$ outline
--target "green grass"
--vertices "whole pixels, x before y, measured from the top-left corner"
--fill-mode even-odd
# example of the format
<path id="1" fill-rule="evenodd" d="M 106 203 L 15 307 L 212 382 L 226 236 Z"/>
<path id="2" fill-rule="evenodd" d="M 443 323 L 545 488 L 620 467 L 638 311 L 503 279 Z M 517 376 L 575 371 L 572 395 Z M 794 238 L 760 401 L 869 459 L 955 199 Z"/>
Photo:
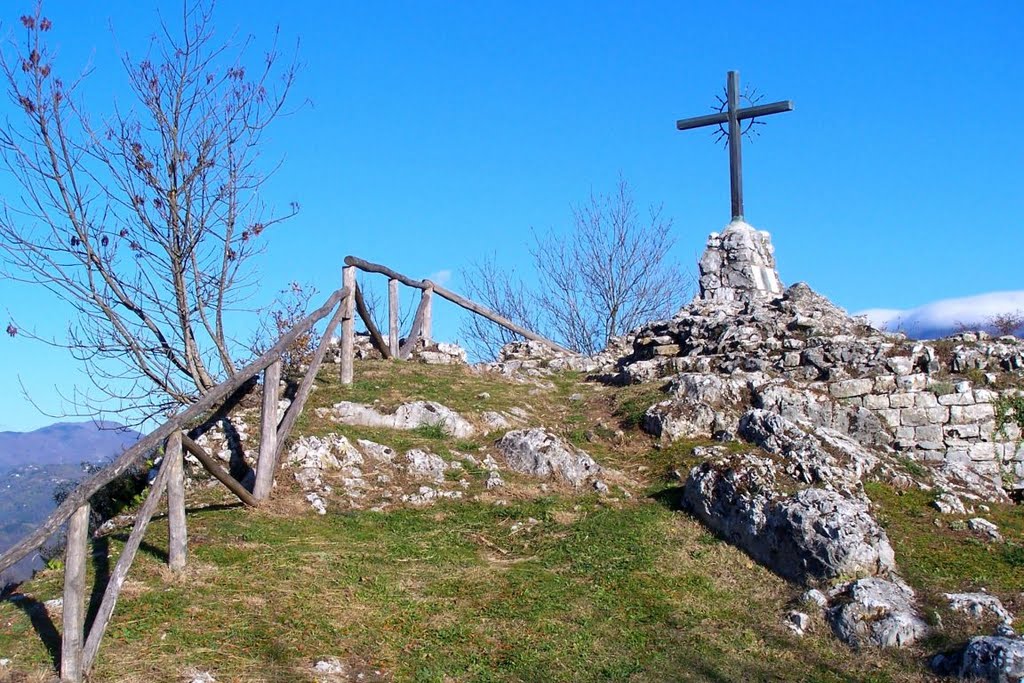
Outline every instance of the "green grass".
<path id="1" fill-rule="evenodd" d="M 984 588 L 994 593 L 1011 597 L 1021 589 L 1021 559 L 1024 554 L 1018 542 L 1024 537 L 1024 515 L 1018 506 L 990 504 L 990 511 L 967 516 L 982 516 L 998 525 L 1004 537 L 1011 540 L 1005 543 L 994 542 L 967 530 L 962 518 L 942 515 L 930 505 L 936 493 L 913 489 L 898 491 L 884 484 L 873 482 L 866 484 L 866 491 L 876 505 L 875 514 L 886 530 L 893 545 L 900 568 L 912 585 L 932 592 L 953 591 Z"/>
<path id="2" fill-rule="evenodd" d="M 596 499 L 555 496 L 500 506 L 471 502 L 387 513 L 281 516 L 238 509 L 200 511 L 191 515 L 192 567 L 184 578 L 169 577 L 158 554 L 167 541 L 159 524 L 153 529 L 107 635 L 96 672 L 97 680 L 176 681 L 188 665 L 211 670 L 221 681 L 310 681 L 309 668 L 318 658 L 336 656 L 352 663 L 382 668 L 399 681 L 535 681 L 874 680 L 858 662 L 863 657 L 836 647 L 824 630 L 802 642 L 786 634 L 776 619 L 792 589 L 684 516 L 649 500 L 613 508 Z M 0 651 L 18 663 L 45 667 L 49 657 L 17 608 L 0 603 Z M 904 680 L 907 660 L 898 655 L 868 658 L 893 680 Z M 57 590 L 56 572 L 49 572 L 31 586 L 43 600 Z M 515 523 L 538 522 L 513 532 Z"/>
<path id="3" fill-rule="evenodd" d="M 546 391 L 457 368 L 369 361 L 357 365 L 357 382 L 343 388 L 326 369 L 296 430 L 296 435 L 338 432 L 383 443 L 401 451 L 420 446 L 453 460 L 459 451 L 481 457 L 491 449 L 494 434 L 458 440 L 433 427 L 405 432 L 335 425 L 315 416 L 315 408 L 348 399 L 390 408 L 405 400 L 436 400 L 468 415 L 520 406 L 624 476 L 634 498 L 609 499 L 520 486 L 510 474 L 508 488 L 474 498 L 488 472 L 468 462 L 446 476 L 473 480 L 465 500 L 416 509 L 314 513 L 285 486 L 279 486 L 270 510 L 215 507 L 214 489 L 194 489 L 189 517 L 190 567 L 183 576 L 172 576 L 165 567 L 166 524 L 156 520 L 132 569 L 98 660 L 95 679 L 134 682 L 180 681 L 190 666 L 210 671 L 221 681 L 312 681 L 311 667 L 319 658 L 336 657 L 361 670 L 381 669 L 394 681 L 841 681 L 925 681 L 926 646 L 899 652 L 854 652 L 838 643 L 818 616 L 802 640 L 781 626 L 781 614 L 795 605 L 801 589 L 784 582 L 674 508 L 679 480 L 698 459 L 692 449 L 706 442 L 674 443 L 661 448 L 637 428 L 644 409 L 665 395 L 656 385 L 611 389 L 584 383 L 577 373 L 555 375 Z M 929 493 L 899 493 L 876 483 L 868 487 L 895 546 L 901 570 L 928 601 L 939 590 L 965 589 L 981 576 L 992 592 L 1017 590 L 1024 553 L 1019 544 L 988 545 L 968 532 L 936 529 Z M 0 657 L 10 657 L 19 671 L 44 672 L 53 662 L 24 608 L 0 601 Z M 60 595 L 61 572 L 49 569 L 22 588 L 41 602 Z M 1010 539 L 1024 537 L 1019 510 L 998 508 L 989 516 Z M 113 562 L 126 534 L 118 532 L 111 541 Z"/>

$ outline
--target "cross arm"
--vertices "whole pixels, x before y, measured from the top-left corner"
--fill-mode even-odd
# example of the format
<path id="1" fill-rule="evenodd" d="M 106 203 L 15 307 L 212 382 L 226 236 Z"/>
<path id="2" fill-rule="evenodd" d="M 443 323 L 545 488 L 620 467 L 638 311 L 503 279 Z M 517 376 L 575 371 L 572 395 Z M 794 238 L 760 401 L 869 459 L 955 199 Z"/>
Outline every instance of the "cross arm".
<path id="1" fill-rule="evenodd" d="M 787 100 L 769 104 L 745 108 L 736 110 L 736 118 L 739 120 L 792 111 L 794 107 L 791 100 Z M 686 130 L 710 125 L 726 123 L 729 117 L 727 111 L 715 114 L 678 120 L 676 124 L 677 130 Z"/>

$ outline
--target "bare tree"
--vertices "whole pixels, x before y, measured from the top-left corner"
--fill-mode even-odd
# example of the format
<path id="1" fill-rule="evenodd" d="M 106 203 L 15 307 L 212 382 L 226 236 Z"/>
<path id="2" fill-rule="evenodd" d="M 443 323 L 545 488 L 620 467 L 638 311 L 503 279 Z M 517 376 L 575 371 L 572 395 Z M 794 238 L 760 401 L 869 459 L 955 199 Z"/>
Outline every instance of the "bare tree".
<path id="1" fill-rule="evenodd" d="M 527 329 L 539 330 L 541 326 L 533 295 L 515 273 L 502 270 L 496 263 L 495 255 L 491 254 L 472 266 L 466 278 L 469 297 L 483 304 L 499 315 Z M 462 341 L 474 356 L 484 358 L 493 357 L 499 349 L 507 343 L 521 339 L 519 335 L 480 316 L 472 315 L 464 318 L 460 330 Z"/>
<path id="2" fill-rule="evenodd" d="M 985 322 L 999 335 L 1004 336 L 1011 336 L 1016 335 L 1024 329 L 1024 311 L 1018 310 L 1011 312 L 1004 312 L 987 318 Z"/>
<path id="3" fill-rule="evenodd" d="M 524 327 L 531 328 L 583 354 L 593 354 L 604 348 L 609 340 L 654 319 L 668 317 L 681 305 L 692 286 L 692 277 L 671 261 L 669 252 L 674 243 L 671 220 L 662 218 L 660 207 L 650 207 L 646 219 L 641 218 L 628 185 L 622 178 L 611 195 L 591 195 L 587 203 L 572 208 L 572 227 L 566 234 L 551 231 L 541 234 L 534 232 L 530 251 L 538 278 L 537 288 L 530 290 L 495 266 L 492 258 L 472 266 L 466 279 L 468 294 Z M 515 335 L 492 327 L 487 321 L 472 320 L 461 329 L 470 347 L 492 353 Z"/>
<path id="4" fill-rule="evenodd" d="M 90 116 L 76 94 L 88 74 L 69 81 L 59 78 L 47 37 L 53 25 L 37 5 L 34 14 L 21 17 L 22 37 L 0 63 L 14 113 L 0 124 L 0 157 L 22 191 L 20 197 L 7 197 L 0 211 L 0 253 L 4 276 L 44 287 L 76 311 L 65 340 L 48 340 L 67 348 L 83 362 L 99 393 L 75 398 L 86 408 L 148 416 L 194 400 L 237 369 L 235 357 L 243 347 L 225 330 L 225 316 L 251 288 L 248 260 L 260 247 L 264 230 L 298 210 L 295 204 L 285 214 L 268 215 L 258 198 L 267 174 L 257 162 L 264 130 L 278 117 L 295 79 L 296 63 L 282 62 L 275 45 L 250 67 L 245 58 L 252 38 L 230 43 L 215 40 L 211 0 L 183 0 L 181 15 L 175 23 L 163 21 L 144 58 L 124 54 L 122 61 L 135 107 L 125 109 L 115 101 L 103 116 Z"/>

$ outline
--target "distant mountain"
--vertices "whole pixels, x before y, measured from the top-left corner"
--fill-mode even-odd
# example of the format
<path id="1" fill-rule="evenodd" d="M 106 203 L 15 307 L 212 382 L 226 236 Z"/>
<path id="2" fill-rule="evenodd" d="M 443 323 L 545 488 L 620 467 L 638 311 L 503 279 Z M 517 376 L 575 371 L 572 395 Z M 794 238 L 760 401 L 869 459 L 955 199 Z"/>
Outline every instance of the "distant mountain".
<path id="1" fill-rule="evenodd" d="M 102 465 L 114 458 L 141 438 L 142 434 L 110 422 L 84 422 L 80 423 L 58 423 L 30 432 L 0 432 L 0 552 L 6 550 L 41 523 L 56 507 L 55 493 L 58 487 L 68 482 L 77 482 L 87 475 L 82 463 Z M 44 563 L 37 552 L 0 575 L 0 588 L 8 581 L 16 582 L 26 579 Z"/>
<path id="2" fill-rule="evenodd" d="M 114 458 L 141 438 L 141 434 L 112 422 L 90 422 L 75 423 L 67 422 L 54 424 L 29 432 L 0 432 L 0 472 L 25 465 L 78 465 L 84 462 L 99 463 Z"/>

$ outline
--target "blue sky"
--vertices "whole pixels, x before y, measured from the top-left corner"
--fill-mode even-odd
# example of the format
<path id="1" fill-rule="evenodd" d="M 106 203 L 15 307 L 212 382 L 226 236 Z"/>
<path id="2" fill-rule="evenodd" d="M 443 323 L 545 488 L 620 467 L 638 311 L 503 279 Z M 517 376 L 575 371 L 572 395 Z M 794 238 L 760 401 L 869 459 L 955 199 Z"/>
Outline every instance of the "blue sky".
<path id="1" fill-rule="evenodd" d="M 283 158 L 283 167 L 266 187 L 266 200 L 282 206 L 295 199 L 303 208 L 297 219 L 275 228 L 258 263 L 261 287 L 252 304 L 262 304 L 291 279 L 311 283 L 325 294 L 338 284 L 343 256 L 351 253 L 418 277 L 450 271 L 449 287 L 460 290 L 460 270 L 491 251 L 508 267 L 526 268 L 529 230 L 568 227 L 571 205 L 612 188 L 620 174 L 633 186 L 639 204 L 661 204 L 675 222 L 677 260 L 692 268 L 708 234 L 729 222 L 728 156 L 707 130 L 675 131 L 675 119 L 708 113 L 732 68 L 769 101 L 792 99 L 796 111 L 768 118 L 759 138 L 744 145 L 746 218 L 772 233 L 783 283 L 805 281 L 849 310 L 910 308 L 941 299 L 1021 288 L 1024 143 L 1012 114 L 1024 110 L 1024 61 L 1020 49 L 1024 4 L 1013 2 L 552 3 L 548 2 L 406 3 L 228 2 L 217 7 L 217 26 L 223 35 L 251 33 L 264 46 L 279 24 L 284 46 L 298 39 L 302 69 L 293 102 L 310 101 L 272 130 L 267 163 Z M 91 60 L 94 70 L 82 92 L 96 110 L 128 101 L 117 51 L 142 52 L 156 26 L 157 10 L 174 17 L 179 3 L 113 0 L 105 3 L 53 3 L 47 8 L 64 71 Z M 5 335 L 0 350 L 0 429 L 30 429 L 49 422 L 19 394 L 18 376 L 40 404 L 55 411 L 54 386 L 67 391 L 82 380 L 63 354 Z M 2 282 L 2 306 L 23 325 L 60 333 L 62 312 L 43 294 Z M 435 336 L 456 337 L 456 309 L 440 304 Z M 25 8 L 8 3 L 2 30 L 9 31 Z M 18 190 L 0 178 L 4 197 Z"/>

